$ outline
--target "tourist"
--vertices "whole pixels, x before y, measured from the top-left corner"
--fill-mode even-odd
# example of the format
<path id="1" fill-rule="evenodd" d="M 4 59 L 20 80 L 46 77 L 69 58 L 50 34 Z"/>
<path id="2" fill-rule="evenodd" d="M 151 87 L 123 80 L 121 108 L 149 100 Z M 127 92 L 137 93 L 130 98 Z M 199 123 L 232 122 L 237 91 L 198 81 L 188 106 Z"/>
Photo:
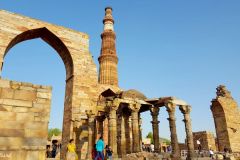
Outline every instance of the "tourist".
<path id="1" fill-rule="evenodd" d="M 212 159 L 214 159 L 213 154 L 214 156 L 214 153 L 212 149 L 210 148 L 209 152 L 211 160 Z"/>
<path id="2" fill-rule="evenodd" d="M 55 158 L 57 153 L 57 145 L 58 141 L 57 140 L 53 140 L 52 143 L 52 158 Z"/>
<path id="3" fill-rule="evenodd" d="M 147 151 L 150 152 L 151 152 L 151 149 L 149 144 L 147 147 Z"/>
<path id="4" fill-rule="evenodd" d="M 111 146 L 106 146 L 106 155 L 109 160 L 112 160 L 112 156 L 113 150 L 112 152 Z"/>
<path id="5" fill-rule="evenodd" d="M 46 158 L 52 158 L 52 154 L 51 147 L 52 146 L 48 145 L 46 147 Z"/>
<path id="6" fill-rule="evenodd" d="M 70 143 L 67 145 L 67 153 L 66 158 L 67 156 L 66 160 L 78 160 L 78 157 L 76 153 L 76 147 L 74 143 L 74 139 L 72 139 L 68 142 Z"/>
<path id="7" fill-rule="evenodd" d="M 170 145 L 168 146 L 167 147 L 167 152 L 170 153 L 172 152 L 172 149 Z"/>
<path id="8" fill-rule="evenodd" d="M 56 149 L 56 154 L 55 158 L 61 157 L 60 156 L 61 144 L 60 145 L 59 141 L 57 141 L 56 146 L 57 146 Z"/>
<path id="9" fill-rule="evenodd" d="M 142 141 L 142 151 L 145 151 L 146 149 L 145 145 Z"/>
<path id="10" fill-rule="evenodd" d="M 104 160 L 104 156 L 103 152 L 104 150 L 104 140 L 103 142 L 102 137 L 100 137 L 99 140 L 98 140 L 96 145 L 97 155 L 95 158 L 95 160 L 98 160 L 99 156 L 102 160 Z"/>
<path id="11" fill-rule="evenodd" d="M 227 159 L 228 154 L 228 150 L 226 146 L 224 146 L 224 152 L 223 156 L 224 160 Z"/>
<path id="12" fill-rule="evenodd" d="M 200 157 L 202 152 L 202 147 L 200 143 L 198 146 L 198 157 Z"/>
<path id="13" fill-rule="evenodd" d="M 94 144 L 94 147 L 92 149 L 92 159 L 94 160 L 97 155 L 96 144 Z M 101 158 L 98 158 L 98 160 L 101 160 Z"/>
<path id="14" fill-rule="evenodd" d="M 105 147 L 105 151 L 104 156 L 105 154 L 105 159 L 107 159 L 107 150 L 109 147 L 109 145 L 106 145 Z"/>
<path id="15" fill-rule="evenodd" d="M 154 152 L 154 145 L 152 143 L 150 146 L 151 151 L 149 152 Z"/>

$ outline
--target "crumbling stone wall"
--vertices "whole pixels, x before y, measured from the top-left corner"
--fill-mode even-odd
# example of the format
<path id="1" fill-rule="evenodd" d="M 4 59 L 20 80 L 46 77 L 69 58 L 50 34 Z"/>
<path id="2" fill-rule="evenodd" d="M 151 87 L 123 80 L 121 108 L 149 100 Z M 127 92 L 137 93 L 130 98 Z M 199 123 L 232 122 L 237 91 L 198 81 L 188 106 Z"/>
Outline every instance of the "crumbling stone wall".
<path id="1" fill-rule="evenodd" d="M 45 160 L 45 152 L 47 140 L 48 130 L 48 126 L 50 110 L 51 100 L 51 87 L 46 86 L 36 85 L 29 83 L 18 82 L 0 79 L 0 159 L 9 160 Z"/>
<path id="2" fill-rule="evenodd" d="M 234 152 L 240 152 L 240 112 L 238 106 L 236 102 L 232 97 L 230 92 L 227 90 L 225 86 L 221 85 L 217 87 L 217 96 L 216 98 L 212 100 L 212 103 L 211 108 L 215 124 L 216 132 L 217 137 L 218 147 L 220 151 L 223 151 L 224 147 Z"/>
<path id="3" fill-rule="evenodd" d="M 194 145 L 194 149 L 197 150 L 198 150 L 198 147 L 197 140 L 199 140 L 201 144 L 202 149 L 204 150 L 208 150 L 212 149 L 212 150 L 216 151 L 216 147 L 214 134 L 210 132 L 205 131 L 202 131 L 198 132 L 193 132 Z"/>

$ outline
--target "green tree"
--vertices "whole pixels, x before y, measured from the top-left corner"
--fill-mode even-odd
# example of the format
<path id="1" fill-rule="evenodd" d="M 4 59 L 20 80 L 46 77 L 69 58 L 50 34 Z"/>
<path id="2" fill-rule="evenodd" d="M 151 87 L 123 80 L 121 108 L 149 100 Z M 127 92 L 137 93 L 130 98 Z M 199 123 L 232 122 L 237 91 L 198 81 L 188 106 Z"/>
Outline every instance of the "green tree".
<path id="1" fill-rule="evenodd" d="M 160 141 L 161 141 L 167 144 L 168 145 L 172 144 L 171 143 L 171 141 L 169 139 L 163 138 L 160 137 Z"/>
<path id="2" fill-rule="evenodd" d="M 56 128 L 50 128 L 48 131 L 48 138 L 50 139 L 53 135 L 57 136 L 61 134 L 62 133 L 60 129 Z"/>
<path id="3" fill-rule="evenodd" d="M 168 145 L 172 144 L 171 143 L 171 141 L 165 138 L 160 137 L 160 141 L 166 143 Z M 151 139 L 151 143 L 153 143 L 153 133 L 151 132 L 149 132 L 146 137 L 146 138 L 150 138 Z"/>
<path id="4" fill-rule="evenodd" d="M 153 133 L 151 132 L 149 132 L 147 136 L 146 137 L 146 138 L 150 138 L 151 139 L 151 143 L 153 143 Z"/>

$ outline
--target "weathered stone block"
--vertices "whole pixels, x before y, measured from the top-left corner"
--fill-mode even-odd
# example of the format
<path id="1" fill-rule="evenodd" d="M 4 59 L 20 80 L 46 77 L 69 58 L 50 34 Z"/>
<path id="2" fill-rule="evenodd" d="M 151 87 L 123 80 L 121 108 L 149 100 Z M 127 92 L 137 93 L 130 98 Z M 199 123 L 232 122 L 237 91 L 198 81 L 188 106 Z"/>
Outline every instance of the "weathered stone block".
<path id="1" fill-rule="evenodd" d="M 10 81 L 9 80 L 5 80 L 1 79 L 0 82 L 0 88 L 10 88 Z"/>
<path id="2" fill-rule="evenodd" d="M 32 87 L 24 86 L 20 86 L 20 90 L 25 90 L 32 91 L 36 91 L 36 89 Z"/>
<path id="3" fill-rule="evenodd" d="M 48 128 L 48 122 L 26 122 L 25 124 L 25 128 L 28 129 L 37 130 L 41 128 L 43 130 L 47 130 Z"/>
<path id="4" fill-rule="evenodd" d="M 49 99 L 39 98 L 37 98 L 36 101 L 36 103 L 41 104 L 50 104 L 51 103 Z"/>
<path id="5" fill-rule="evenodd" d="M 30 129 L 25 129 L 25 137 L 32 137 L 43 138 L 47 138 L 47 135 L 48 133 L 46 129 L 43 130 L 42 128 L 38 128 L 38 130 Z"/>
<path id="6" fill-rule="evenodd" d="M 13 107 L 12 111 L 15 112 L 28 112 L 28 109 L 30 108 L 22 107 Z"/>
<path id="7" fill-rule="evenodd" d="M 13 107 L 12 106 L 4 105 L 0 105 L 0 111 L 7 111 L 11 112 Z"/>
<path id="8" fill-rule="evenodd" d="M 19 137 L 0 137 L 0 146 L 21 146 L 23 143 L 23 138 Z"/>
<path id="9" fill-rule="evenodd" d="M 24 90 L 16 90 L 14 95 L 14 99 L 15 99 L 21 100 L 32 101 L 36 100 L 36 92 Z"/>
<path id="10" fill-rule="evenodd" d="M 29 87 L 31 87 L 32 89 L 33 84 L 31 83 L 25 82 L 21 82 L 22 86 Z"/>
<path id="11" fill-rule="evenodd" d="M 19 121 L 29 122 L 34 120 L 34 114 L 32 113 L 16 113 L 16 120 Z"/>
<path id="12" fill-rule="evenodd" d="M 18 130 L 24 129 L 25 125 L 24 127 L 24 123 L 12 120 L 13 121 L 0 120 L 0 125 L 1 123 L 0 128 L 0 132 L 2 128 L 3 129 L 20 129 Z"/>
<path id="13" fill-rule="evenodd" d="M 2 129 L 1 127 L 0 131 L 1 129 L 0 136 L 1 137 L 23 137 L 24 135 L 24 129 Z"/>
<path id="14" fill-rule="evenodd" d="M 11 88 L 17 90 L 15 89 L 19 89 L 21 85 L 21 82 L 11 81 L 10 82 Z"/>
<path id="15" fill-rule="evenodd" d="M 23 141 L 23 145 L 26 146 L 46 146 L 47 142 L 47 139 L 45 138 L 36 138 L 30 137 L 32 138 L 25 138 Z"/>
<path id="16" fill-rule="evenodd" d="M 14 90 L 9 88 L 2 88 L 0 98 L 5 99 L 5 98 L 8 99 L 12 99 L 14 94 Z"/>
<path id="17" fill-rule="evenodd" d="M 2 111 L 0 111 L 0 122 L 1 120 L 8 121 L 12 121 L 16 120 L 16 113 L 12 112 Z"/>
<path id="18" fill-rule="evenodd" d="M 37 92 L 37 97 L 40 98 L 47 99 L 51 99 L 51 93 Z"/>
<path id="19" fill-rule="evenodd" d="M 30 101 L 19 100 L 11 99 L 0 99 L 0 104 L 8 105 L 13 106 L 17 106 L 28 107 L 32 107 L 32 102 Z"/>

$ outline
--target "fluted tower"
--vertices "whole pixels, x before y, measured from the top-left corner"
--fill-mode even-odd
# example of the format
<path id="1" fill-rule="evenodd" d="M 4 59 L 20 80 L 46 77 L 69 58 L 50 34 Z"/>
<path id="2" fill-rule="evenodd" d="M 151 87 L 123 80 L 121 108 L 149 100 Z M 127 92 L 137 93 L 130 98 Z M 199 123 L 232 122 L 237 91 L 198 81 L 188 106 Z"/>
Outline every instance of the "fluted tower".
<path id="1" fill-rule="evenodd" d="M 103 32 L 101 35 L 102 43 L 101 47 L 101 51 L 100 55 L 98 59 L 99 63 L 99 83 L 102 84 L 106 84 L 111 85 L 118 86 L 118 73 L 117 69 L 118 59 L 116 51 L 116 47 L 115 43 L 116 37 L 116 33 L 115 35 L 113 24 L 114 26 L 114 21 L 112 15 L 112 8 L 110 7 L 106 7 L 105 10 L 105 16 L 103 20 L 104 28 Z"/>

